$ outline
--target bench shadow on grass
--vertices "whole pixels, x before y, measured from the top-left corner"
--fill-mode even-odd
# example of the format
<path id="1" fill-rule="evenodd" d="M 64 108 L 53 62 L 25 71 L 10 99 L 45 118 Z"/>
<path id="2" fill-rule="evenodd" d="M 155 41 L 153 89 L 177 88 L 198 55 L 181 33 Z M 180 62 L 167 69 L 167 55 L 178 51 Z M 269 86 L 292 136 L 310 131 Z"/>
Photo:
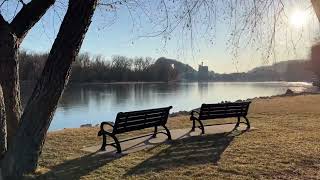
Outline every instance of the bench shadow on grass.
<path id="1" fill-rule="evenodd" d="M 186 138 L 175 140 L 170 142 L 170 146 L 157 154 L 129 170 L 125 175 L 126 176 L 142 174 L 152 171 L 157 172 L 170 168 L 189 166 L 208 163 L 217 164 L 222 154 L 236 136 L 239 135 L 246 131 L 233 131 L 229 133 L 216 134 L 201 136 L 190 136 Z M 50 168 L 50 171 L 37 177 L 37 179 L 78 179 L 103 166 L 115 160 L 125 156 L 125 154 L 115 155 L 111 155 L 108 153 L 93 153 L 62 163 Z"/>
<path id="2" fill-rule="evenodd" d="M 93 171 L 115 160 L 124 156 L 125 155 L 111 155 L 108 153 L 92 153 L 87 155 L 56 165 L 58 166 L 56 166 L 52 167 L 50 171 L 38 177 L 37 179 L 79 179 L 83 176 L 88 174 Z"/>
<path id="3" fill-rule="evenodd" d="M 214 134 L 202 136 L 191 136 L 187 138 L 172 141 L 169 147 L 161 151 L 157 154 L 139 164 L 128 171 L 125 176 L 144 174 L 150 172 L 158 172 L 172 168 L 183 167 L 210 163 L 216 165 L 220 159 L 220 158 L 223 153 L 233 140 L 235 136 L 238 136 L 246 131 L 233 131 L 229 133 Z"/>

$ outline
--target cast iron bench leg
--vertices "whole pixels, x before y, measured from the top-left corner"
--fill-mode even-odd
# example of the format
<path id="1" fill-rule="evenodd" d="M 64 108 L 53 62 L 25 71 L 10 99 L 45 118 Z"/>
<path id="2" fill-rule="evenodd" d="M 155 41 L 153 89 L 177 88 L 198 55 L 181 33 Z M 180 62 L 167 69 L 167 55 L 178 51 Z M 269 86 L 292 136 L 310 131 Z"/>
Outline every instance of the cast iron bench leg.
<path id="1" fill-rule="evenodd" d="M 190 117 L 192 118 L 190 118 L 193 122 L 191 131 L 195 131 L 195 126 L 196 128 L 195 123 L 196 119 L 198 121 L 200 125 L 199 127 L 201 130 L 203 135 L 205 133 L 204 128 L 204 126 L 202 122 L 200 122 L 202 121 L 192 116 Z"/>
<path id="2" fill-rule="evenodd" d="M 113 138 L 116 145 L 117 153 L 121 153 L 122 152 L 121 148 L 120 143 L 115 135 L 111 135 L 111 134 L 109 135 Z"/>
<path id="3" fill-rule="evenodd" d="M 162 125 L 163 127 L 166 131 L 167 137 L 168 135 L 168 140 L 172 140 L 170 131 L 169 130 L 165 125 Z"/>
<path id="4" fill-rule="evenodd" d="M 197 121 L 198 121 L 200 125 L 199 128 L 201 129 L 202 133 L 200 134 L 205 134 L 204 126 L 202 122 L 200 121 L 202 120 L 197 119 Z"/>
<path id="5" fill-rule="evenodd" d="M 195 120 L 197 120 L 198 121 L 200 125 L 199 128 L 201 129 L 202 133 L 200 134 L 204 134 L 205 133 L 204 128 L 204 126 L 202 122 L 200 122 L 202 121 L 192 116 L 190 119 L 194 122 L 193 123 L 191 131 L 195 131 Z"/>
<path id="6" fill-rule="evenodd" d="M 102 133 L 103 141 L 102 145 L 100 149 L 101 151 L 105 151 L 106 149 L 106 136 L 107 135 L 103 134 Z"/>
<path id="7" fill-rule="evenodd" d="M 106 139 L 106 135 L 111 136 L 109 137 L 113 138 L 115 145 L 111 145 L 113 146 L 117 149 L 117 153 L 121 153 L 122 152 L 121 148 L 120 143 L 116 137 L 116 136 L 110 133 L 106 133 L 106 132 L 102 134 L 103 140 L 103 141 L 102 145 L 100 149 L 101 151 L 105 151 L 106 149 L 107 143 Z"/>
<path id="8" fill-rule="evenodd" d="M 154 133 L 152 136 L 152 138 L 156 138 L 157 132 L 157 126 L 155 126 Z"/>
<path id="9" fill-rule="evenodd" d="M 245 115 L 244 119 L 246 120 L 247 128 L 248 129 L 250 129 L 251 125 L 250 127 L 250 123 L 247 117 Z"/>
<path id="10" fill-rule="evenodd" d="M 195 131 L 195 119 L 192 117 L 190 118 L 193 122 L 191 131 Z"/>
<path id="11" fill-rule="evenodd" d="M 234 129 L 238 128 L 239 126 L 241 121 L 239 116 L 238 118 L 237 116 L 237 122 Z"/>

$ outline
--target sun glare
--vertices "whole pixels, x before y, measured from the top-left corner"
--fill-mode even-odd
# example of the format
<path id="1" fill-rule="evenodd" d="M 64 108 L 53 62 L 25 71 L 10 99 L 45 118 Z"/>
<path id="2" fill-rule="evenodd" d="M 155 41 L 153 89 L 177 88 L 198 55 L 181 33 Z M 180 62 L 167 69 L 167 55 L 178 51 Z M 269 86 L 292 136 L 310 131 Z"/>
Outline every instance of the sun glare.
<path id="1" fill-rule="evenodd" d="M 299 28 L 303 27 L 306 23 L 307 19 L 307 13 L 303 11 L 300 10 L 296 10 L 298 11 L 294 11 L 291 15 L 290 18 L 290 24 L 294 26 L 295 27 Z"/>

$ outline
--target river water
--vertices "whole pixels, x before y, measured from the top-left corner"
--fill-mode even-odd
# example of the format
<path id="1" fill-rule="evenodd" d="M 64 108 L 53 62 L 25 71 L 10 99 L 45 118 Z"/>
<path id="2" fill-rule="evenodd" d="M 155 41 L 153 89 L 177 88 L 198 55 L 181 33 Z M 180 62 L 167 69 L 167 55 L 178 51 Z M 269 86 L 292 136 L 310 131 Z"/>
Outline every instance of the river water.
<path id="1" fill-rule="evenodd" d="M 255 97 L 268 96 L 282 94 L 289 88 L 295 91 L 303 91 L 311 86 L 311 83 L 297 82 L 214 82 L 202 83 L 194 82 L 192 83 L 176 83 L 172 84 L 162 83 L 134 83 L 96 84 L 73 84 L 68 86 L 63 95 L 59 103 L 49 130 L 56 130 L 66 128 L 70 128 L 79 127 L 80 125 L 89 123 L 94 125 L 104 121 L 113 121 L 117 113 L 121 112 L 153 108 L 169 106 L 173 106 L 172 112 L 184 110 L 188 111 L 198 107 L 203 103 L 215 103 L 223 101 L 229 101 L 242 100 Z M 32 91 L 32 85 L 27 83 L 22 83 L 22 94 L 23 103 L 24 105 Z"/>

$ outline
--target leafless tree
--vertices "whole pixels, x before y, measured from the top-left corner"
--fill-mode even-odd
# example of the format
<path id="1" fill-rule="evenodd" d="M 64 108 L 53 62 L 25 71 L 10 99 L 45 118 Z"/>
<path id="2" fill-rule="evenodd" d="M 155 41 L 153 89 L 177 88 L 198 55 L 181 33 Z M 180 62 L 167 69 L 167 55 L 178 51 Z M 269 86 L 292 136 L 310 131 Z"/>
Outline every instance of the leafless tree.
<path id="1" fill-rule="evenodd" d="M 159 0 L 99 0 L 69 0 L 61 25 L 49 54 L 43 71 L 23 112 L 21 108 L 17 56 L 21 43 L 28 32 L 54 4 L 59 7 L 67 4 L 63 1 L 47 0 L 18 0 L 14 1 L 0 0 L 0 82 L 3 96 L 0 95 L 0 127 L 2 135 L 8 132 L 8 142 L 5 135 L 0 137 L 2 155 L 0 176 L 7 177 L 13 177 L 34 171 L 37 166 L 38 159 L 42 149 L 45 138 L 59 99 L 68 81 L 72 63 L 77 55 L 97 4 L 100 10 L 107 10 L 106 14 L 115 13 L 121 8 L 126 8 L 135 23 L 140 17 L 147 18 L 155 30 L 150 33 L 143 32 L 144 28 L 137 26 L 137 30 L 142 32 L 144 37 L 162 36 L 165 42 L 171 39 L 173 31 L 179 31 L 182 36 L 189 36 L 192 42 L 199 34 L 209 38 L 214 36 L 215 26 L 222 22 L 228 22 L 231 28 L 230 44 L 233 48 L 232 52 L 236 55 L 240 46 L 252 41 L 260 45 L 261 40 L 268 40 L 268 45 L 262 43 L 262 48 L 268 55 L 272 50 L 272 46 L 275 41 L 275 35 L 277 31 L 277 26 L 285 16 L 284 10 L 286 3 L 281 0 Z M 314 9 L 319 18 L 319 1 L 311 0 Z M 5 8 L 11 3 L 15 3 L 17 8 Z"/>
<path id="2" fill-rule="evenodd" d="M 77 55 L 90 22 L 98 0 L 70 0 L 66 13 L 57 36 L 50 52 L 41 76 L 38 81 L 34 90 L 21 116 L 20 88 L 19 84 L 17 55 L 20 44 L 27 33 L 55 1 L 53 0 L 33 0 L 28 3 L 21 1 L 22 7 L 11 22 L 6 21 L 1 13 L 0 20 L 0 81 L 4 98 L 0 99 L 0 108 L 4 102 L 5 106 L 8 135 L 8 148 L 1 161 L 1 175 L 6 178 L 10 177 L 14 178 L 28 172 L 35 170 L 42 148 L 45 138 L 46 133 L 51 121 L 59 99 L 68 80 L 71 64 Z M 7 127 L 0 127 L 3 129 Z"/>

